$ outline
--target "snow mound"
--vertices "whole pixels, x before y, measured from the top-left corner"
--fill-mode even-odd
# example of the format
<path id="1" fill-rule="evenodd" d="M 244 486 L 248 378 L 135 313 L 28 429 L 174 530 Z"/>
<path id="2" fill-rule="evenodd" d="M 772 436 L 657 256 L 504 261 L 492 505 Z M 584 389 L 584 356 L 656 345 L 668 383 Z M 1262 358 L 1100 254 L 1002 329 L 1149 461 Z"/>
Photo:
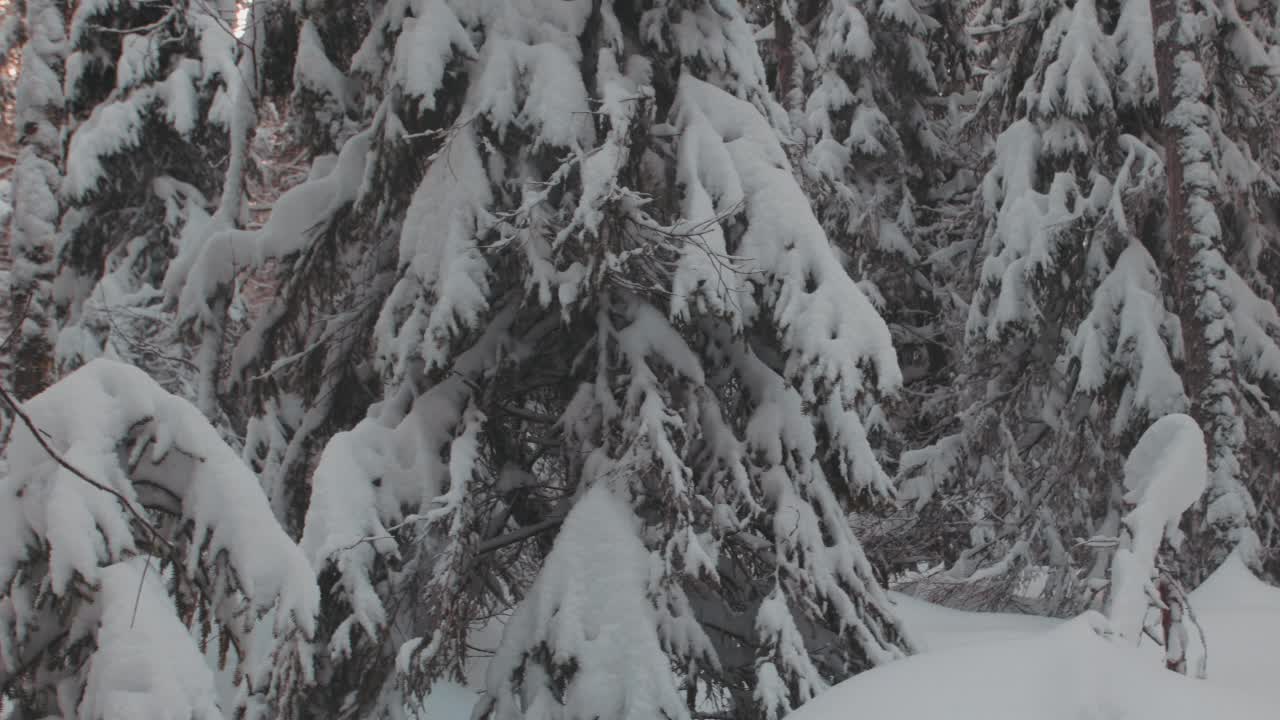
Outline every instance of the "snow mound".
<path id="1" fill-rule="evenodd" d="M 104 568 L 99 599 L 81 622 L 94 615 L 98 616 L 97 640 L 99 651 L 88 663 L 87 687 L 77 709 L 80 717 L 107 720 L 218 720 L 225 716 L 219 707 L 213 672 L 191 640 L 188 629 L 180 620 L 158 570 L 145 567 L 144 562 L 137 558 Z"/>
<path id="2" fill-rule="evenodd" d="M 938 651 L 965 646 L 1017 639 L 1046 632 L 1060 624 L 1060 620 L 1027 614 L 963 611 L 942 606 L 902 593 L 892 591 L 889 595 L 895 610 L 905 626 L 911 629 L 921 652 Z"/>
<path id="3" fill-rule="evenodd" d="M 1164 670 L 1147 652 L 1119 646 L 1101 635 L 1109 629 L 1102 615 L 1090 612 L 1047 632 L 1009 641 L 935 651 L 871 670 L 839 685 L 798 709 L 787 720 L 833 720 L 856 716 L 888 720 L 916 720 L 926 718 L 1001 720 L 1194 720 L 1211 717 L 1247 720 L 1274 719 L 1274 706 L 1260 699 L 1213 683 L 1199 681 Z"/>
<path id="4" fill-rule="evenodd" d="M 1268 585 L 1256 577 L 1237 555 L 1233 553 L 1221 567 L 1190 595 L 1190 603 L 1204 630 L 1208 652 L 1206 667 L 1209 679 L 1216 684 L 1252 693 L 1266 699 L 1273 704 L 1280 703 L 1280 683 L 1277 683 L 1273 649 L 1280 643 L 1280 589 Z M 1196 666 L 1200 649 L 1198 643 L 1192 642 L 1188 649 L 1188 663 L 1191 668 Z"/>

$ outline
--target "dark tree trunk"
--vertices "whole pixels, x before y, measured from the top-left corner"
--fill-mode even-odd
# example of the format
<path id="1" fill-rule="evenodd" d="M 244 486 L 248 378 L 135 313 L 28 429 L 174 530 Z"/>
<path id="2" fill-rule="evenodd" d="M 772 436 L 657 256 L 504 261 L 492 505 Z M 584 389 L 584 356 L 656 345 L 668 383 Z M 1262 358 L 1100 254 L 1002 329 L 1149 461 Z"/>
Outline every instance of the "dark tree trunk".
<path id="1" fill-rule="evenodd" d="M 1190 405 L 1190 414 L 1204 431 L 1210 470 L 1209 488 L 1204 499 L 1184 515 L 1184 526 L 1189 539 L 1178 578 L 1191 586 L 1199 582 L 1221 562 L 1239 539 L 1236 531 L 1247 528 L 1247 521 L 1234 514 L 1209 527 L 1205 522 L 1208 506 L 1231 492 L 1244 495 L 1239 501 L 1248 505 L 1248 492 L 1239 482 L 1247 473 L 1242 452 L 1239 414 L 1242 408 L 1234 355 L 1234 338 L 1228 306 L 1231 302 L 1221 268 L 1227 257 L 1221 235 L 1196 216 L 1222 204 L 1215 184 L 1197 175 L 1187 178 L 1187 164 L 1210 165 L 1209 175 L 1218 172 L 1213 147 L 1205 147 L 1201 135 L 1211 133 L 1207 114 L 1214 112 L 1209 88 L 1202 95 L 1178 80 L 1184 63 L 1211 63 L 1212 47 L 1189 45 L 1179 27 L 1186 16 L 1197 13 L 1186 0 L 1151 0 L 1159 100 L 1167 182 L 1168 233 L 1170 266 L 1166 276 L 1174 311 L 1180 319 L 1184 349 L 1181 376 Z"/>

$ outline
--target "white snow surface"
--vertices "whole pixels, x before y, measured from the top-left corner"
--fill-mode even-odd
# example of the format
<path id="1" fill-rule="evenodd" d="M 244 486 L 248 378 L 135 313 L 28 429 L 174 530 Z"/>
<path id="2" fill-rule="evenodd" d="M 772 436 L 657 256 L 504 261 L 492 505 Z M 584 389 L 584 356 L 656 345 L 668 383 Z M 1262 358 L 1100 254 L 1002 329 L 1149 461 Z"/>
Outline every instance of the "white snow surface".
<path id="1" fill-rule="evenodd" d="M 1060 624 L 1060 620 L 1027 614 L 961 611 L 949 608 L 899 592 L 890 592 L 889 596 L 904 624 L 910 627 L 921 651 L 926 653 L 970 646 L 1010 641 L 1047 632 Z"/>
<path id="2" fill-rule="evenodd" d="M 1208 683 L 1280 704 L 1280 684 L 1276 683 L 1271 649 L 1280 639 L 1280 589 L 1267 585 L 1252 574 L 1238 555 L 1234 554 L 1212 575 L 1189 595 L 1189 604 L 1205 634 L 1204 646 L 1195 635 L 1187 647 L 1187 667 L 1198 668 L 1206 645 L 1209 653 L 1205 666 Z M 944 607 L 894 591 L 890 596 L 903 622 L 911 629 L 924 656 L 960 648 L 1009 647 L 1026 640 L 1046 636 L 1065 621 L 1028 614 L 969 612 Z M 1142 646 L 1148 667 L 1163 668 L 1164 650 L 1144 636 Z"/>
<path id="3" fill-rule="evenodd" d="M 896 609 L 921 646 L 922 654 L 861 674 L 831 689 L 789 716 L 788 720 L 833 720 L 856 715 L 884 720 L 923 720 L 931 717 L 952 720 L 1194 720 L 1211 717 L 1238 720 L 1273 718 L 1280 698 L 1271 648 L 1280 640 L 1280 591 L 1255 577 L 1236 554 L 1189 596 L 1208 642 L 1207 681 L 1188 678 L 1163 669 L 1163 650 L 1148 640 L 1139 648 L 1128 647 L 1098 635 L 1108 622 L 1096 612 L 1065 621 L 1028 615 L 968 612 L 949 609 L 898 593 L 891 593 Z M 1188 649 L 1188 666 L 1195 667 L 1200 661 L 1200 645 L 1194 641 Z"/>
<path id="4" fill-rule="evenodd" d="M 102 586 L 94 609 L 100 613 L 96 635 L 98 650 L 88 664 L 86 689 L 77 710 L 78 717 L 95 720 L 213 720 L 225 717 L 218 705 L 214 674 L 193 642 L 186 626 L 179 620 L 154 559 L 149 568 L 141 558 L 106 567 L 102 574 Z"/>
<path id="5" fill-rule="evenodd" d="M 1277 681 L 1274 647 L 1280 640 L 1280 589 L 1262 582 L 1247 568 L 1239 553 L 1233 553 L 1216 572 L 1190 594 L 1189 602 L 1204 632 L 1208 655 L 1205 664 L 1209 681 L 1217 685 L 1263 697 L 1274 707 L 1280 707 L 1280 685 Z M 1200 664 L 1202 645 L 1193 639 L 1187 650 L 1189 668 Z"/>
<path id="6" fill-rule="evenodd" d="M 1093 628 L 1107 625 L 1096 612 L 1069 621 L 1024 614 L 959 611 L 897 592 L 888 593 L 896 611 L 912 632 L 920 654 L 849 679 L 787 716 L 789 720 L 844 720 L 855 715 L 883 720 L 1057 720 L 1201 720 L 1208 717 L 1238 720 L 1272 718 L 1280 697 L 1271 650 L 1280 640 L 1280 590 L 1257 580 L 1236 554 L 1189 596 L 1208 643 L 1207 681 L 1184 678 L 1163 669 L 1163 650 L 1147 640 L 1138 650 L 1096 636 Z M 439 683 L 415 717 L 437 720 L 467 720 L 478 696 L 475 690 L 452 683 Z M 1201 646 L 1193 641 L 1188 649 L 1188 666 L 1198 666 Z M 471 677 L 468 684 L 474 687 L 480 678 Z"/>
<path id="7" fill-rule="evenodd" d="M 788 720 L 834 720 L 855 714 L 880 720 L 922 720 L 929 718 L 1000 720 L 1185 720 L 1213 717 L 1235 720 L 1262 720 L 1274 717 L 1274 707 L 1262 698 L 1204 681 L 1198 681 L 1164 670 L 1156 659 L 1138 649 L 1122 647 L 1101 636 L 1107 628 L 1106 619 L 1092 611 L 1046 632 L 1015 639 L 929 652 L 855 676 L 797 710 Z"/>

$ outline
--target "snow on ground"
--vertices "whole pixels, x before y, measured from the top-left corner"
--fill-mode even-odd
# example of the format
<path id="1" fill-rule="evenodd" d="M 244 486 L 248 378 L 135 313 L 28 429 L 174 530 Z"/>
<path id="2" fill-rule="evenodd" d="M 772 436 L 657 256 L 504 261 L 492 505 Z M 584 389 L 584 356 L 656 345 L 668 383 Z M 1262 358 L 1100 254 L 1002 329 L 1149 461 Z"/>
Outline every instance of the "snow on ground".
<path id="1" fill-rule="evenodd" d="M 1091 612 L 1044 632 L 1028 634 L 1020 638 L 934 650 L 860 674 L 828 691 L 789 716 L 787 720 L 836 720 L 855 716 L 889 720 L 1113 720 L 1200 720 L 1211 717 L 1229 720 L 1274 720 L 1274 705 L 1263 698 L 1213 683 L 1186 678 L 1162 669 L 1158 659 L 1141 650 L 1125 648 L 1099 636 L 1107 621 L 1099 614 Z"/>
<path id="2" fill-rule="evenodd" d="M 1151 720 L 1275 720 L 1280 686 L 1266 650 L 1280 645 L 1280 590 L 1258 580 L 1234 557 L 1189 596 L 1209 642 L 1208 681 L 1185 678 L 1163 669 L 1163 653 L 1150 642 L 1140 649 L 1124 647 L 1097 634 L 1107 621 L 1095 612 L 1069 621 L 1023 614 L 972 612 L 950 609 L 894 591 L 889 595 L 920 647 L 919 655 L 849 679 L 788 716 L 787 720 L 842 720 L 856 716 L 885 720 Z M 453 683 L 442 683 L 431 693 L 417 717 L 439 720 L 468 720 L 477 692 Z M 1189 667 L 1197 667 L 1200 647 L 1194 636 L 1188 653 Z"/>
<path id="3" fill-rule="evenodd" d="M 421 720 L 469 720 L 479 697 L 479 691 L 451 681 L 441 681 L 435 685 L 421 707 L 412 712 L 411 717 Z"/>
<path id="4" fill-rule="evenodd" d="M 1280 677 L 1277 673 L 1275 650 L 1280 644 L 1280 589 L 1266 584 L 1253 575 L 1239 558 L 1234 555 L 1189 596 L 1191 607 L 1204 629 L 1208 651 L 1207 676 L 1213 683 L 1263 696 L 1269 700 L 1273 708 L 1280 706 Z M 1188 667 L 1195 668 L 1200 659 L 1199 645 L 1193 638 L 1188 649 Z M 1273 710 L 1273 717 L 1280 714 Z"/>
<path id="5" fill-rule="evenodd" d="M 1062 622 L 1056 619 L 1024 614 L 955 611 L 902 593 L 891 592 L 890 596 L 903 621 L 922 651 L 936 651 L 971 645 L 1018 639 L 1030 635 L 1047 632 Z"/>
<path id="6" fill-rule="evenodd" d="M 1129 648 L 1099 635 L 1108 622 L 1095 612 L 1067 621 L 1027 615 L 968 612 L 941 607 L 901 593 L 890 594 L 897 609 L 921 646 L 921 655 L 859 675 L 839 685 L 789 716 L 787 720 L 835 720 L 856 714 L 881 720 L 923 720 L 942 717 L 958 720 L 1198 720 L 1209 716 L 1226 720 L 1269 720 L 1275 718 L 1280 691 L 1269 649 L 1280 645 L 1280 590 L 1258 580 L 1235 555 L 1190 596 L 1192 608 L 1204 630 L 1208 646 L 1207 680 L 1188 679 L 1162 669 L 1163 652 L 1148 640 L 1142 648 Z M 1193 638 L 1188 653 L 1189 667 L 1196 668 L 1201 656 L 1199 643 Z"/>
<path id="7" fill-rule="evenodd" d="M 1267 650 L 1280 644 L 1280 589 L 1268 585 L 1254 576 L 1236 556 L 1231 556 L 1226 563 L 1189 596 L 1191 608 L 1204 631 L 1208 652 L 1207 675 L 1211 683 L 1264 696 L 1280 704 L 1280 682 L 1276 682 L 1275 665 Z M 1048 632 L 1062 624 L 1061 620 L 1030 615 L 958 611 L 937 605 L 900 593 L 890 593 L 897 609 L 925 652 L 968 646 L 1005 642 Z M 1187 666 L 1194 671 L 1202 658 L 1201 643 L 1192 627 Z M 1149 639 L 1142 644 L 1152 666 L 1159 666 L 1162 653 Z"/>

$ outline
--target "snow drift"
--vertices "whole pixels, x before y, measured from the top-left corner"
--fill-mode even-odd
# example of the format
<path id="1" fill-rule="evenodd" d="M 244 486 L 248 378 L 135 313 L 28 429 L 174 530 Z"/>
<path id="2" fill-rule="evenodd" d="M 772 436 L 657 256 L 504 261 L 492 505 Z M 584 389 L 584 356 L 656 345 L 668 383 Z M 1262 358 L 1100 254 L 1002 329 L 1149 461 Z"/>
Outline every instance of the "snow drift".
<path id="1" fill-rule="evenodd" d="M 998 642 L 929 652 L 855 676 L 797 710 L 788 720 L 834 720 L 855 715 L 883 720 L 918 720 L 926 718 L 1005 720 L 1189 720 L 1212 717 L 1234 720 L 1267 720 L 1275 717 L 1274 706 L 1253 694 L 1237 692 L 1223 685 L 1191 679 L 1166 670 L 1144 650 L 1122 647 L 1106 637 L 1111 631 L 1103 615 L 1090 612 L 1044 633 Z"/>

